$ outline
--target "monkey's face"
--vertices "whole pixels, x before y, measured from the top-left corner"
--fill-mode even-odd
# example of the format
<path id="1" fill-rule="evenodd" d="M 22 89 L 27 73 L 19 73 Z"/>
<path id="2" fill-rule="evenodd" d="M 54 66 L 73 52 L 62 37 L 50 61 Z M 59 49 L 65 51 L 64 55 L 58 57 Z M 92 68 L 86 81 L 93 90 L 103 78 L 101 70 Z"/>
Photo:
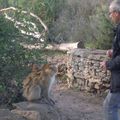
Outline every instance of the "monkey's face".
<path id="1" fill-rule="evenodd" d="M 48 75 L 52 76 L 56 75 L 57 71 L 57 69 L 55 65 L 51 64 L 45 64 L 43 67 L 44 70 L 46 75 Z"/>
<path id="2" fill-rule="evenodd" d="M 55 76 L 57 73 L 57 67 L 54 65 L 50 64 L 49 68 L 51 76 Z"/>

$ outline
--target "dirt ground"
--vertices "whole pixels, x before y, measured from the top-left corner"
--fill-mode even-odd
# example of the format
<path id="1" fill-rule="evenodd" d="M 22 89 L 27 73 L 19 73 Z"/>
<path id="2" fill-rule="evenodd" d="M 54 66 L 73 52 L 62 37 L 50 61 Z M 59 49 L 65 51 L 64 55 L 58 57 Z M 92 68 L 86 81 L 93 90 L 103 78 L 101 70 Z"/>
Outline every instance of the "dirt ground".
<path id="1" fill-rule="evenodd" d="M 56 86 L 53 92 L 54 94 L 54 99 L 56 100 L 56 104 L 59 108 L 62 113 L 63 114 L 61 115 L 66 117 L 61 120 L 104 120 L 103 110 L 102 106 L 104 98 L 91 94 L 79 91 L 80 90 L 75 90 L 69 89 L 64 85 L 60 84 L 62 85 L 56 85 Z M 67 58 L 66 56 L 58 58 L 58 57 L 58 55 L 56 59 L 56 57 L 52 60 L 50 61 L 56 61 L 59 63 L 61 63 L 61 61 L 67 62 Z M 60 60 L 58 61 L 57 61 L 57 59 Z"/>
<path id="2" fill-rule="evenodd" d="M 58 87 L 57 85 L 53 92 L 54 94 L 54 99 L 56 100 L 56 104 L 60 110 L 61 112 L 62 110 L 62 116 L 66 116 L 64 117 L 66 118 L 62 117 L 64 118 L 61 120 L 105 120 L 103 119 L 103 115 L 102 104 L 104 99 L 100 97 L 93 95 L 89 95 L 91 94 L 81 92 L 77 90 L 66 89 L 68 88 L 62 85 L 62 86 L 59 85 Z"/>
<path id="3" fill-rule="evenodd" d="M 53 90 L 52 93 L 54 95 L 52 99 L 55 100 L 55 104 L 60 112 L 59 111 L 61 118 L 61 120 L 104 120 L 103 115 L 102 104 L 104 99 L 101 97 L 90 94 L 83 92 L 82 92 L 78 90 L 68 89 L 67 86 L 63 85 L 55 85 Z M 1 106 L 0 108 L 2 109 Z M 4 106 L 3 108 L 5 108 Z M 2 120 L 1 118 L 0 120 Z"/>

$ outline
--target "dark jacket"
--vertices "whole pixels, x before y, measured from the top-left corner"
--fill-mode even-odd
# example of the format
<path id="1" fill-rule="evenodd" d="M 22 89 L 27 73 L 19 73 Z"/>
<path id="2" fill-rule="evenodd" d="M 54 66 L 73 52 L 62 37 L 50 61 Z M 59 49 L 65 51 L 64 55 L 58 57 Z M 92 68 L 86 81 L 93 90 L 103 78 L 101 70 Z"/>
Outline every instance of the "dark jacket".
<path id="1" fill-rule="evenodd" d="M 114 93 L 120 92 L 120 24 L 118 24 L 117 28 L 116 26 L 115 36 L 113 42 L 113 52 L 112 59 L 106 62 L 107 69 L 111 71 L 111 77 L 110 90 L 113 94 Z"/>

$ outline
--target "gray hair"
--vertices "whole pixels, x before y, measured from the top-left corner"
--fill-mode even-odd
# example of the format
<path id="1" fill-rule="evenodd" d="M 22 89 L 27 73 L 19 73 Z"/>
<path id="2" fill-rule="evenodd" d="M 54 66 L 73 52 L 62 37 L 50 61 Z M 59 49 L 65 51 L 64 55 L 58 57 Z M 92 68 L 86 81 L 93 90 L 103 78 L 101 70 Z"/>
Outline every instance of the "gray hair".
<path id="1" fill-rule="evenodd" d="M 109 7 L 109 11 L 111 12 L 115 11 L 120 12 L 120 0 L 116 0 L 112 1 Z"/>

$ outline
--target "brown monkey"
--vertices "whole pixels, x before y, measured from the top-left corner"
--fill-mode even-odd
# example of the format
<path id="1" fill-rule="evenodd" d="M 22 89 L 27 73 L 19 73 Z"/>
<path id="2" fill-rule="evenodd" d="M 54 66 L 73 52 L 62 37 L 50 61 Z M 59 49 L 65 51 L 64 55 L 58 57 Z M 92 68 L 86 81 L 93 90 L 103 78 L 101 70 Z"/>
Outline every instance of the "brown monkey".
<path id="1" fill-rule="evenodd" d="M 43 98 L 45 98 L 43 99 L 50 103 L 54 103 L 50 98 L 50 92 L 53 84 L 55 80 L 55 77 L 57 70 L 55 66 L 51 64 L 44 64 L 46 65 L 42 65 L 44 66 L 39 70 L 37 67 L 33 66 L 32 72 L 29 74 L 23 82 L 23 96 L 29 101 L 39 100 Z"/>

